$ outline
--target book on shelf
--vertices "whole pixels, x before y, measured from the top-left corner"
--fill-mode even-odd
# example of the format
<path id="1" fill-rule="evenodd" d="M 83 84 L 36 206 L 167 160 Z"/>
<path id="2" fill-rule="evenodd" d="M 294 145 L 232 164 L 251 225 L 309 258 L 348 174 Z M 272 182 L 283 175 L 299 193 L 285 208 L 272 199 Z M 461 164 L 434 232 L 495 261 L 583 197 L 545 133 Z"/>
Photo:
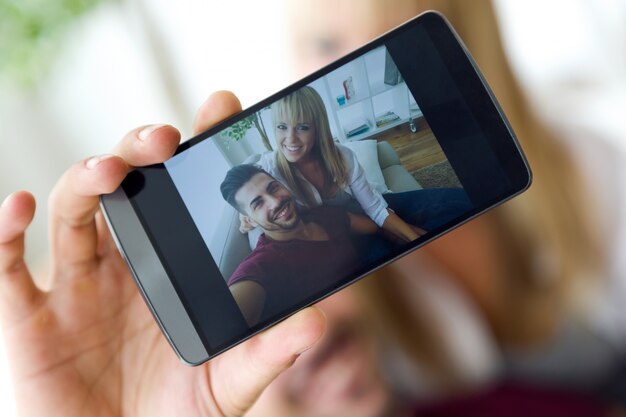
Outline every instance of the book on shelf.
<path id="1" fill-rule="evenodd" d="M 354 136 L 368 131 L 370 127 L 369 126 L 364 124 L 365 125 L 361 125 L 356 128 L 346 132 L 346 136 L 348 137 L 352 137 Z"/>
<path id="2" fill-rule="evenodd" d="M 363 118 L 356 118 L 346 124 L 343 128 L 347 138 L 366 132 L 370 129 L 370 122 Z"/>
<path id="3" fill-rule="evenodd" d="M 376 126 L 378 127 L 382 127 L 389 124 L 394 122 L 400 119 L 400 117 L 392 111 L 387 111 L 387 112 L 380 115 L 376 116 L 375 121 Z"/>

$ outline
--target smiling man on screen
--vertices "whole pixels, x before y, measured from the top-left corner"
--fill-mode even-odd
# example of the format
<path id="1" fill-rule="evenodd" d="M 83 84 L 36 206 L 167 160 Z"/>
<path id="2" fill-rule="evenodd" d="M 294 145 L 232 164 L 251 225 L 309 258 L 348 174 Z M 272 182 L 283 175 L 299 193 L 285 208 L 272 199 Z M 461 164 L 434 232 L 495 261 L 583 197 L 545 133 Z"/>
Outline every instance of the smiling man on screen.
<path id="1" fill-rule="evenodd" d="M 261 228 L 263 232 L 259 239 L 256 247 L 237 268 L 228 281 L 229 288 L 250 326 L 262 320 L 268 319 L 292 306 L 302 302 L 337 283 L 341 279 L 355 271 L 359 263 L 357 254 L 350 238 L 350 232 L 358 234 L 373 234 L 379 232 L 376 224 L 364 216 L 352 214 L 339 207 L 321 206 L 305 210 L 300 210 L 288 189 L 258 166 L 243 164 L 230 169 L 221 185 L 222 196 L 229 204 L 246 217 L 248 222 Z"/>

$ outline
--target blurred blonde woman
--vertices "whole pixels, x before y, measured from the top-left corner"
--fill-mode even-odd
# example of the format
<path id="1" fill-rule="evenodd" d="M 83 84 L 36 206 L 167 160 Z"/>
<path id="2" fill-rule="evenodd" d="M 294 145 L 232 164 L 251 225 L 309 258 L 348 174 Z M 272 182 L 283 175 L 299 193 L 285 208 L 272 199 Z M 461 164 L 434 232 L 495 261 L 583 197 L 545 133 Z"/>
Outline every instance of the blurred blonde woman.
<path id="1" fill-rule="evenodd" d="M 329 1 L 290 2 L 295 62 L 300 75 L 309 73 L 423 11 L 433 9 L 441 11 L 458 31 L 490 84 L 522 144 L 534 173 L 534 185 L 525 194 L 434 242 L 421 251 L 391 265 L 355 287 L 363 298 L 363 305 L 380 332 L 400 344 L 426 379 L 443 389 L 459 389 L 469 382 L 456 356 L 464 347 L 451 347 L 449 334 L 441 327 L 439 318 L 420 303 L 420 284 L 429 281 L 423 272 L 426 261 L 466 294 L 476 307 L 498 349 L 505 358 L 505 366 L 494 373 L 531 382 L 552 383 L 553 387 L 573 387 L 589 390 L 611 377 L 623 357 L 622 345 L 608 343 L 608 337 L 592 324 L 593 297 L 604 284 L 607 273 L 606 247 L 600 239 L 597 226 L 604 220 L 597 215 L 593 194 L 586 189 L 569 147 L 537 118 L 512 73 L 503 51 L 493 8 L 488 0 L 470 2 L 449 0 L 427 1 Z M 280 394 L 270 388 L 272 401 L 279 401 Z M 288 373 L 297 375 L 297 366 Z"/>
<path id="2" fill-rule="evenodd" d="M 534 172 L 534 183 L 528 192 L 501 207 L 428 245 L 424 250 L 448 276 L 466 292 L 476 304 L 498 344 L 505 349 L 537 348 L 553 342 L 568 321 L 585 316 L 588 303 L 586 298 L 601 282 L 606 274 L 605 249 L 600 242 L 592 195 L 586 190 L 569 148 L 537 118 L 515 79 L 503 52 L 493 8 L 489 0 L 471 1 L 438 0 L 344 1 L 333 2 L 300 2 L 291 9 L 294 38 L 294 57 L 300 73 L 307 73 L 425 10 L 434 9 L 443 13 L 456 29 L 474 57 L 502 106 L 520 141 Z M 428 361 L 440 356 L 441 349 L 433 345 L 429 332 L 408 331 L 412 327 L 410 302 L 397 285 L 398 277 L 414 278 L 420 269 L 420 256 L 415 255 L 390 266 L 377 274 L 378 279 L 368 280 L 368 301 L 379 305 L 378 313 L 389 315 L 385 323 L 393 323 L 410 351 Z"/>

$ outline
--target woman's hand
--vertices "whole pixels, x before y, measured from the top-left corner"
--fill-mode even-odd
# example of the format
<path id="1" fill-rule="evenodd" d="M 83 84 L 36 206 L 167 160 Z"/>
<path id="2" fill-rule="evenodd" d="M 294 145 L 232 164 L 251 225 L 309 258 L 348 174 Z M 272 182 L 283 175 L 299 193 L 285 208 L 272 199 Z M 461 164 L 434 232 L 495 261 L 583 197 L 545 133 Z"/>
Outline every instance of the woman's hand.
<path id="1" fill-rule="evenodd" d="M 423 235 L 425 231 L 418 227 L 410 225 L 403 220 L 392 211 L 389 209 L 389 214 L 383 223 L 383 229 L 404 242 L 410 242 Z"/>
<path id="2" fill-rule="evenodd" d="M 242 416 L 268 384 L 281 372 L 290 366 L 300 354 L 318 340 L 324 329 L 324 316 L 315 308 L 305 309 L 282 323 L 223 354 L 203 366 L 189 368 L 180 362 L 164 338 L 143 301 L 110 235 L 98 206 L 99 194 L 115 191 L 131 167 L 162 162 L 172 155 L 180 139 L 179 131 L 169 126 L 149 126 L 131 131 L 111 154 L 81 161 L 66 171 L 50 196 L 50 235 L 51 269 L 46 283 L 50 287 L 45 292 L 36 286 L 24 261 L 24 233 L 34 214 L 35 200 L 28 192 L 17 192 L 7 198 L 0 209 L 0 316 L 13 377 L 20 416 L 76 417 L 103 416 Z M 200 110 L 196 122 L 196 131 L 201 131 L 240 110 L 240 103 L 231 93 L 220 92 L 210 97 Z"/>
<path id="3" fill-rule="evenodd" d="M 427 233 L 427 231 L 419 227 L 413 225 L 409 225 L 413 231 L 417 236 L 418 237 L 420 237 Z"/>

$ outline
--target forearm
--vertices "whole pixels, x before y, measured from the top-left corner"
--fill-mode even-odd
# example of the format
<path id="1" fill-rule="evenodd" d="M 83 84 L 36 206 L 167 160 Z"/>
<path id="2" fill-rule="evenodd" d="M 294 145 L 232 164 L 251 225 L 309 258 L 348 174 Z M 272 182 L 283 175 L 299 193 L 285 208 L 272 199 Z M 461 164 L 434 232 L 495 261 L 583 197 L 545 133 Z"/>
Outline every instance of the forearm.
<path id="1" fill-rule="evenodd" d="M 248 280 L 242 280 L 230 286 L 229 289 L 239 307 L 247 322 L 251 326 L 257 323 L 260 319 L 264 307 L 266 295 L 264 288 L 256 282 Z"/>
<path id="2" fill-rule="evenodd" d="M 347 213 L 350 219 L 350 228 L 352 232 L 363 235 L 374 234 L 378 233 L 379 227 L 369 218 L 365 216 L 351 213 Z"/>
<path id="3" fill-rule="evenodd" d="M 398 216 L 394 213 L 390 211 L 383 224 L 383 229 L 406 242 L 412 241 L 418 238 L 419 236 L 410 225 L 405 222 Z"/>

